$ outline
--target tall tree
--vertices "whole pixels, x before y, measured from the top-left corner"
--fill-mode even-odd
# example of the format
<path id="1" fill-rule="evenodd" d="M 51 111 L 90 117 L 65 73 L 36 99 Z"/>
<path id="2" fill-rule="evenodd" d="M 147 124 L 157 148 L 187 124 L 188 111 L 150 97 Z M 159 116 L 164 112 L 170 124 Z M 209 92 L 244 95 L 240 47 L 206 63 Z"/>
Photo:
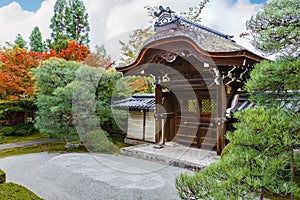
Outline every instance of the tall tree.
<path id="1" fill-rule="evenodd" d="M 59 40 L 75 40 L 79 44 L 83 44 L 88 46 L 89 42 L 89 31 L 88 14 L 86 13 L 86 9 L 84 5 L 82 0 L 57 0 L 54 7 L 54 14 L 52 18 L 51 17 L 51 22 L 50 27 L 52 31 L 51 36 L 54 44 L 55 43 L 61 44 L 62 42 Z"/>
<path id="2" fill-rule="evenodd" d="M 73 61 L 66 61 L 61 59 L 54 58 L 41 62 L 41 67 L 37 68 L 33 71 L 37 80 L 36 85 L 38 92 L 36 104 L 38 108 L 38 116 L 36 119 L 36 126 L 41 133 L 47 134 L 52 137 L 71 138 L 76 137 L 76 131 L 74 126 L 72 123 L 72 93 L 73 89 L 71 84 L 76 77 L 76 71 L 81 65 L 80 63 Z"/>
<path id="3" fill-rule="evenodd" d="M 67 7 L 67 0 L 57 0 L 54 6 L 54 14 L 52 18 L 51 19 L 50 29 L 52 30 L 51 34 L 51 38 L 55 41 L 57 41 L 60 37 L 61 39 L 61 35 L 66 35 L 66 24 L 67 26 L 66 20 L 68 20 L 70 19 L 70 15 L 66 15 L 69 14 L 65 12 Z"/>
<path id="4" fill-rule="evenodd" d="M 30 49 L 31 51 L 40 52 L 44 52 L 45 50 L 45 44 L 43 42 L 41 33 L 38 27 L 36 25 L 33 30 L 29 38 L 30 40 L 29 45 L 30 43 Z"/>
<path id="5" fill-rule="evenodd" d="M 70 11 L 71 18 L 70 19 L 70 24 L 68 24 L 67 29 L 67 33 L 69 37 L 69 38 L 74 40 L 79 44 L 85 44 L 87 47 L 90 41 L 89 38 L 89 32 L 90 30 L 88 20 L 88 15 L 85 7 L 82 0 L 70 0 L 69 3 L 69 9 L 65 12 Z"/>
<path id="6" fill-rule="evenodd" d="M 300 2 L 297 0 L 272 0 L 265 4 L 261 11 L 260 11 L 249 20 L 246 24 L 247 29 L 251 31 L 252 35 L 252 44 L 258 49 L 263 52 L 267 54 L 273 54 L 280 53 L 286 55 L 291 55 L 295 57 L 300 56 Z"/>
<path id="7" fill-rule="evenodd" d="M 26 42 L 23 38 L 21 34 L 18 34 L 16 37 L 15 42 L 14 40 L 15 46 L 15 47 L 24 48 L 26 48 L 27 43 Z"/>

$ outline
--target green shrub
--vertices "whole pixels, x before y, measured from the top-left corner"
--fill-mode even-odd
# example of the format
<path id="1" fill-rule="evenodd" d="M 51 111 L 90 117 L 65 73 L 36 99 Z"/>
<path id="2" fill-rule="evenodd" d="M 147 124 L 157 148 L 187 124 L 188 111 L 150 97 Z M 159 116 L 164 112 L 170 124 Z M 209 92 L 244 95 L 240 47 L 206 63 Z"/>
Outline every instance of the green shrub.
<path id="1" fill-rule="evenodd" d="M 0 184 L 0 199 L 3 200 L 21 200 L 19 199 L 26 200 L 40 200 L 42 199 L 29 190 L 22 186 L 14 183 L 7 183 L 3 184 Z"/>
<path id="2" fill-rule="evenodd" d="M 27 136 L 31 135 L 35 133 L 37 133 L 37 131 L 33 125 L 27 124 L 22 124 L 18 125 L 9 127 L 5 127 L 0 130 L 0 135 L 9 136 Z"/>
<path id="3" fill-rule="evenodd" d="M 15 128 L 13 127 L 5 127 L 1 129 L 0 132 L 1 135 L 6 136 L 15 135 Z"/>
<path id="4" fill-rule="evenodd" d="M 90 131 L 86 136 L 86 140 L 85 144 L 88 150 L 90 150 L 94 152 L 108 152 L 113 151 L 117 149 L 117 147 L 115 147 L 111 141 L 111 140 L 108 133 L 106 131 L 102 130 L 93 130 L 95 131 Z"/>
<path id="5" fill-rule="evenodd" d="M 236 116 L 239 122 L 235 124 L 236 131 L 232 132 L 227 132 L 227 136 L 230 142 L 223 151 L 221 159 L 204 169 L 191 176 L 185 174 L 176 178 L 176 188 L 181 199 L 216 199 L 220 200 L 235 199 L 257 199 L 259 196 L 273 199 L 278 196 L 288 198 L 293 194 L 296 199 L 300 199 L 300 183 L 299 176 L 300 168 L 298 150 L 292 148 L 298 146 L 299 142 L 299 117 L 299 113 L 288 113 L 283 110 L 261 108 L 252 108 L 236 114 Z M 296 178 L 292 181 L 292 174 Z M 291 158 L 295 158 L 292 164 Z M 292 166 L 294 170 L 291 170 Z"/>
<path id="6" fill-rule="evenodd" d="M 0 169 L 0 184 L 2 184 L 6 182 L 6 173 Z"/>

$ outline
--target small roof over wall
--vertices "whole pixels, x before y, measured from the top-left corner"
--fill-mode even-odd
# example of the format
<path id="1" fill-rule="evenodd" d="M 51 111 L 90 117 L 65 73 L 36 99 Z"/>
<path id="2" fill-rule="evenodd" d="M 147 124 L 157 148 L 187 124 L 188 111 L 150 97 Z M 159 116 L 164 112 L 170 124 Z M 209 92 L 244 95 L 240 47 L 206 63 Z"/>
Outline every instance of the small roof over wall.
<path id="1" fill-rule="evenodd" d="M 114 103 L 114 108 L 119 109 L 134 111 L 154 111 L 155 107 L 155 98 L 154 94 L 135 94 L 130 98 L 118 101 Z"/>
<path id="2" fill-rule="evenodd" d="M 260 106 L 256 104 L 250 100 L 250 94 L 248 93 L 239 93 L 234 96 L 231 103 L 231 107 L 226 109 L 226 117 L 231 118 L 233 118 L 234 113 L 242 110 L 246 110 L 250 108 L 255 108 Z M 299 97 L 297 98 L 290 98 L 289 101 L 285 101 L 285 100 L 279 98 L 274 100 L 281 104 L 283 109 L 291 110 L 296 113 L 299 112 L 300 112 L 300 99 Z M 260 94 L 267 95 L 271 92 L 256 92 L 254 95 Z M 300 92 L 299 91 L 288 91 L 292 94 L 296 94 Z"/>

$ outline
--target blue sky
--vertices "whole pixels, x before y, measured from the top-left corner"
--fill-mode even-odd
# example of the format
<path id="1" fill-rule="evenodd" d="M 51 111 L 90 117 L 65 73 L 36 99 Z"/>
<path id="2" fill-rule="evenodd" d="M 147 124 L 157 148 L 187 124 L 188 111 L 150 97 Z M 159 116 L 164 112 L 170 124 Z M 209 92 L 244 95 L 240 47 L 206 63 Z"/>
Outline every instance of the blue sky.
<path id="1" fill-rule="evenodd" d="M 265 0 L 250 0 L 251 3 L 255 3 L 259 4 L 264 3 L 267 1 Z"/>
<path id="2" fill-rule="evenodd" d="M 41 4 L 44 0 L 0 0 L 0 7 L 7 5 L 12 2 L 14 1 L 19 3 L 24 10 L 32 11 L 36 11 L 40 8 Z"/>
<path id="3" fill-rule="evenodd" d="M 19 3 L 24 10 L 31 11 L 36 11 L 40 8 L 41 4 L 44 0 L 0 0 L 0 7 L 7 5 L 12 2 L 14 1 Z M 251 3 L 259 4 L 264 3 L 268 0 L 250 0 Z M 235 1 L 237 0 L 233 0 Z"/>

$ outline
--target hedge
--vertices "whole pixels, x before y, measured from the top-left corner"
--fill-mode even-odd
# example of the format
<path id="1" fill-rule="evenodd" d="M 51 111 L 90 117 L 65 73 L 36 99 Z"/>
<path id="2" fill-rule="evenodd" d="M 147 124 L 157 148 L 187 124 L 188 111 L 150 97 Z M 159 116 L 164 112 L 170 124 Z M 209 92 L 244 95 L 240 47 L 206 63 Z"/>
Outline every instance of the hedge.
<path id="1" fill-rule="evenodd" d="M 6 173 L 2 170 L 0 168 L 0 200 L 18 200 L 22 199 L 23 200 L 42 200 L 42 199 L 29 190 L 22 186 L 14 183 L 5 183 L 6 181 Z"/>
<path id="2" fill-rule="evenodd" d="M 0 184 L 2 184 L 6 182 L 6 173 L 0 169 Z"/>
<path id="3" fill-rule="evenodd" d="M 18 199 L 27 200 L 42 200 L 42 199 L 32 192 L 24 187 L 20 185 L 13 183 L 6 183 L 4 184 L 0 184 L 0 199 L 3 200 L 20 200 Z"/>

